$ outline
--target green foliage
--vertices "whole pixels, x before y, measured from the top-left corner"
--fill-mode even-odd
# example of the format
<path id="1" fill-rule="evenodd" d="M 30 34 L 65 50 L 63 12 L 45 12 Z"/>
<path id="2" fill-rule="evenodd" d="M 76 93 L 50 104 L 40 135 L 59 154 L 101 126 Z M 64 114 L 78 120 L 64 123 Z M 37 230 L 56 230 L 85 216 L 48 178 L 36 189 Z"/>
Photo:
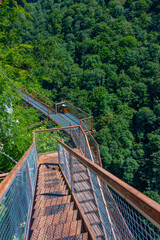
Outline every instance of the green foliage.
<path id="1" fill-rule="evenodd" d="M 37 150 L 38 154 L 42 153 L 58 151 L 58 146 L 57 142 L 60 137 L 56 131 L 54 132 L 46 132 L 38 133 L 36 134 L 36 138 Z"/>

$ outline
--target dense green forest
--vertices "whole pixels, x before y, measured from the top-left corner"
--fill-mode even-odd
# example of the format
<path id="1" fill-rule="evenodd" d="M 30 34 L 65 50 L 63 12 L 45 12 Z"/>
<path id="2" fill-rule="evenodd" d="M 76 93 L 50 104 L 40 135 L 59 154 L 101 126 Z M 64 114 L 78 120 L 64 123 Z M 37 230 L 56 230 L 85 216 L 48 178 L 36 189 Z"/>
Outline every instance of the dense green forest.
<path id="1" fill-rule="evenodd" d="M 157 0 L 83 0 L 79 1 L 67 0 L 44 0 L 26 2 L 4 1 L 0 8 L 0 67 L 18 87 L 24 85 L 37 91 L 54 101 L 68 100 L 94 116 L 94 127 L 97 131 L 93 134 L 99 143 L 104 168 L 160 203 L 160 67 L 159 63 L 160 53 L 160 6 Z M 31 108 L 23 108 L 22 102 L 6 78 L 0 74 L 0 100 L 1 104 L 0 113 L 1 126 L 0 135 L 0 148 L 17 160 L 25 151 L 31 142 L 32 129 L 27 131 L 25 127 L 39 120 L 41 116 L 37 111 Z M 12 105 L 13 110 L 12 114 L 6 111 L 6 106 Z M 0 169 L 5 168 L 6 161 L 1 161 Z"/>

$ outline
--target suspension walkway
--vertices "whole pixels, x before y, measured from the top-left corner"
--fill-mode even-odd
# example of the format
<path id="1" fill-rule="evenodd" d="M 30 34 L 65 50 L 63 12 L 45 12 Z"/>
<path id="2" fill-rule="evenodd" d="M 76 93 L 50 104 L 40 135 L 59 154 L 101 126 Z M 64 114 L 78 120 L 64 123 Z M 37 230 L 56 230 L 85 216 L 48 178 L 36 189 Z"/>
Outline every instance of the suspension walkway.
<path id="1" fill-rule="evenodd" d="M 22 99 L 31 105 L 39 111 L 41 112 L 51 120 L 57 124 L 60 125 L 67 127 L 65 126 L 70 126 L 81 125 L 81 121 L 82 119 L 84 124 L 87 129 L 92 130 L 93 128 L 93 117 L 87 113 L 79 109 L 68 102 L 64 101 L 60 103 L 55 103 L 45 98 L 41 95 L 33 91 L 29 93 L 23 89 L 23 92 L 21 92 L 22 96 Z M 63 104 L 67 104 L 68 111 L 65 115 L 61 112 L 62 108 Z"/>
<path id="2" fill-rule="evenodd" d="M 101 160 L 98 145 L 91 133 L 93 129 L 93 117 L 78 108 L 67 102 L 55 103 L 35 92 L 30 92 L 23 89 L 20 92 L 23 100 L 41 112 L 49 119 L 61 126 L 53 129 L 40 130 L 33 132 L 33 143 L 24 155 L 9 174 L 5 178 L 0 185 L 0 240 L 17 239 L 39 239 L 61 239 L 65 240 L 70 239 L 95 239 L 108 240 L 133 239 L 156 240 L 160 239 L 160 205 L 116 177 L 102 168 Z M 57 150 L 48 153 L 44 153 L 40 151 L 43 141 L 43 134 L 50 134 L 48 138 L 48 144 L 52 144 L 52 137 L 55 131 L 59 133 L 66 133 L 68 138 L 62 137 L 57 141 Z M 63 104 L 67 104 L 68 112 L 64 114 L 62 111 Z"/>

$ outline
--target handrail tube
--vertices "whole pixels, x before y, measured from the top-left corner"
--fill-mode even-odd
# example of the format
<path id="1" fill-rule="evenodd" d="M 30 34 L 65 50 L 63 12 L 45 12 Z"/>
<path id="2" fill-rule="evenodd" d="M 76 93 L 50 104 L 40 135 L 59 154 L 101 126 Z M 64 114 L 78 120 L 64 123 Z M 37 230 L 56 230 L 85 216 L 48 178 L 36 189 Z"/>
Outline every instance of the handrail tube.
<path id="1" fill-rule="evenodd" d="M 32 144 L 22 157 L 19 161 L 13 168 L 1 183 L 0 186 L 0 199 L 2 198 L 9 186 L 18 172 L 22 166 L 29 154 L 34 144 L 33 142 Z"/>
<path id="2" fill-rule="evenodd" d="M 2 173 L 4 174 L 0 174 L 0 180 L 2 180 L 9 174 L 7 173 Z"/>
<path id="3" fill-rule="evenodd" d="M 28 129 L 38 125 L 40 125 L 46 122 L 48 122 L 48 119 L 41 121 L 37 123 L 31 125 L 24 129 Z"/>
<path id="4" fill-rule="evenodd" d="M 89 117 L 83 118 L 79 120 L 86 120 L 92 118 L 91 114 Z"/>
<path id="5" fill-rule="evenodd" d="M 59 140 L 58 140 L 62 146 L 75 157 L 83 164 L 90 169 L 96 174 L 100 177 L 99 178 L 109 186 L 123 198 L 138 211 L 146 218 L 151 222 L 159 229 L 160 229 L 160 204 L 159 204 L 134 188 L 107 171 L 93 162 L 89 161 L 87 158 L 82 155 L 79 154 L 71 148 L 64 143 Z"/>
<path id="6" fill-rule="evenodd" d="M 56 103 L 56 105 L 62 104 L 66 102 L 67 101 L 64 101 Z"/>
<path id="7" fill-rule="evenodd" d="M 75 128 L 79 127 L 77 128 L 81 127 L 78 125 L 76 126 L 71 126 L 56 128 L 54 128 L 42 130 L 37 130 L 33 132 L 36 133 L 45 132 L 54 131 L 61 130 L 65 130 L 69 128 Z"/>

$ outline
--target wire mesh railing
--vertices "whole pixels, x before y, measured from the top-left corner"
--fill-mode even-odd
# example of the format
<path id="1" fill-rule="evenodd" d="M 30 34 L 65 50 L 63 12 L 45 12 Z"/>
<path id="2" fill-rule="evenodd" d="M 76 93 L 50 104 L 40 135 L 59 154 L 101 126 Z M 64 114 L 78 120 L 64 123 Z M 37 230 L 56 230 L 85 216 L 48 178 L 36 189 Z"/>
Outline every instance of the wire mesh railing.
<path id="1" fill-rule="evenodd" d="M 81 122 L 83 122 L 83 126 L 81 123 L 81 125 L 84 131 L 88 131 L 86 130 L 92 131 L 93 129 L 93 116 L 92 116 L 85 118 L 81 119 Z"/>
<path id="2" fill-rule="evenodd" d="M 92 230 L 96 238 L 101 237 L 101 239 L 122 239 L 115 225 L 112 221 L 108 210 L 107 209 L 108 215 L 106 212 L 107 205 L 105 206 L 99 186 L 98 180 L 96 175 L 91 172 L 75 158 L 60 144 L 58 145 L 59 155 L 59 162 L 64 173 L 69 183 L 72 190 L 76 196 L 77 200 L 78 200 L 81 207 L 90 224 Z"/>
<path id="3" fill-rule="evenodd" d="M 33 198 L 35 189 L 35 182 L 37 171 L 37 161 L 35 144 L 30 148 L 26 158 L 24 154 L 24 156 L 20 163 L 17 164 L 14 169 L 10 172 L 8 176 L 7 175 L 8 180 L 5 179 L 4 181 L 8 181 L 7 183 L 5 182 L 4 184 L 8 184 L 6 191 L 0 191 L 0 239 L 2 240 L 15 239 L 13 240 L 23 239 L 27 239 L 28 232 L 29 226 L 29 221 L 32 209 Z M 3 189 L 3 183 L 2 181 L 1 186 Z M 14 176 L 12 180 L 13 174 Z"/>
<path id="4" fill-rule="evenodd" d="M 160 239 L 160 231 L 158 226 L 159 222 L 160 212 L 160 206 L 155 202 L 123 182 L 119 181 L 116 177 L 109 173 L 105 174 L 106 171 L 101 168 L 96 167 L 92 162 L 86 164 L 82 166 L 90 166 L 94 165 L 93 169 L 89 167 L 89 170 L 95 193 L 98 203 L 98 207 L 100 208 L 101 216 L 103 220 L 103 224 L 108 226 L 109 217 L 111 219 L 110 224 L 110 228 L 106 229 L 107 235 L 112 229 L 112 237 L 118 237 L 118 239 L 155 240 Z M 63 146 L 59 146 L 60 151 L 67 151 L 62 148 L 65 147 L 69 153 L 70 159 L 76 156 L 76 160 L 81 164 L 85 163 L 86 160 L 84 158 L 73 151 L 63 143 L 59 143 Z M 79 172 L 78 175 L 79 175 L 78 179 L 85 180 L 84 173 Z M 128 195 L 133 191 L 132 198 Z M 75 183 L 75 178 L 73 174 L 73 178 L 72 183 L 74 179 L 74 185 Z M 125 194 L 123 189 L 121 192 L 121 187 L 126 190 Z M 155 210 L 153 215 L 153 207 Z M 115 188 L 120 189 L 115 191 Z M 116 192 L 120 190 L 120 193 Z M 108 211 L 108 214 L 105 213 Z M 157 219 L 156 221 L 153 219 Z M 75 189 L 74 187 L 71 188 Z M 100 193 L 103 192 L 103 194 Z M 145 210 L 148 209 L 148 211 Z"/>
<path id="5" fill-rule="evenodd" d="M 110 191 L 112 195 L 114 200 L 118 206 L 119 209 L 122 215 L 126 222 L 128 227 L 134 238 L 134 239 L 141 240 L 156 240 L 160 239 L 160 228 L 159 230 L 139 212 L 127 202 L 121 196 L 115 192 L 112 188 L 105 186 L 104 188 L 105 192 Z M 117 214 L 116 212 L 112 213 L 114 214 L 115 221 L 117 222 Z"/>
<path id="6" fill-rule="evenodd" d="M 62 101 L 64 102 L 57 103 L 56 106 L 56 111 L 60 113 L 61 111 L 62 113 L 62 105 L 65 104 L 67 105 L 67 109 L 69 113 L 80 120 L 84 119 L 82 120 L 86 121 L 84 123 L 88 129 L 92 130 L 93 128 L 93 116 L 92 116 L 89 114 L 78 108 L 72 104 L 66 101 Z"/>
<path id="7" fill-rule="evenodd" d="M 28 89 L 24 89 L 24 87 L 22 87 L 22 91 L 24 94 L 32 96 L 32 97 L 38 101 L 41 101 L 39 102 L 44 103 L 48 106 L 54 109 L 54 111 L 56 107 L 56 103 L 42 95 L 38 93 L 33 90 Z"/>
<path id="8" fill-rule="evenodd" d="M 34 142 L 23 158 L 19 161 L 14 170 L 9 173 L 5 180 L 8 184 L 4 189 L 3 181 L 0 186 L 0 239 L 4 240 L 13 239 L 27 239 L 30 215 L 31 214 L 33 198 L 35 189 L 35 182 L 37 171 L 37 151 L 40 153 L 50 152 L 59 150 L 59 162 L 65 175 L 85 214 L 96 238 L 107 239 L 129 239 L 156 240 L 160 239 L 160 232 L 158 228 L 160 212 L 158 204 L 139 192 L 98 166 L 92 158 L 92 154 L 87 137 L 83 130 L 80 126 L 67 127 L 44 130 L 35 131 L 34 136 Z M 61 143 L 57 147 L 57 141 Z M 79 147 L 79 151 L 73 150 Z"/>

